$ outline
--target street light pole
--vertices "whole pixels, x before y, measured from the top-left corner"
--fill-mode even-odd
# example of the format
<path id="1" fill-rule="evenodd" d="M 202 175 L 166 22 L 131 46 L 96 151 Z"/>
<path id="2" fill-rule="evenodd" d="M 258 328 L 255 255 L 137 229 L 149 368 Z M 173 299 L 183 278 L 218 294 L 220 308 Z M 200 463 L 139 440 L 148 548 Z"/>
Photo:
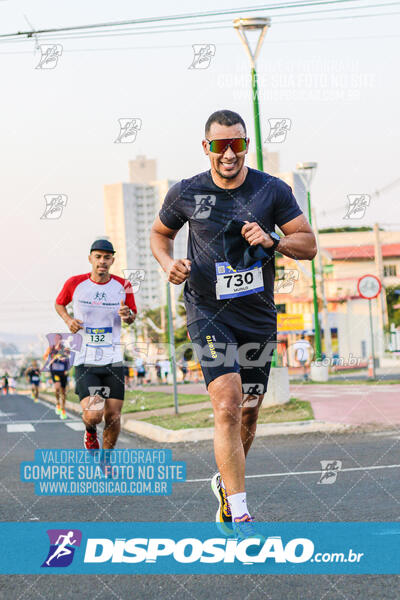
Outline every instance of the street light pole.
<path id="1" fill-rule="evenodd" d="M 170 284 L 168 281 L 166 284 L 166 289 L 168 316 L 168 325 L 169 357 L 170 361 L 173 380 L 173 388 L 174 404 L 175 414 L 178 414 L 179 409 L 178 404 L 177 380 L 176 367 L 176 357 L 175 346 L 174 331 L 172 314 L 171 301 L 171 295 Z"/>
<path id="2" fill-rule="evenodd" d="M 260 118 L 256 62 L 260 52 L 263 41 L 268 29 L 271 25 L 271 19 L 262 17 L 251 17 L 249 18 L 238 18 L 233 21 L 233 25 L 236 30 L 250 60 L 251 66 L 252 89 L 255 137 L 257 164 L 257 170 L 264 171 Z M 246 34 L 250 31 L 259 31 L 259 37 L 254 52 L 251 50 L 249 41 Z M 273 367 L 277 367 L 277 352 L 275 348 L 270 365 Z"/>
<path id="3" fill-rule="evenodd" d="M 316 277 L 315 262 L 313 258 L 311 262 L 312 272 L 313 302 L 314 312 L 315 345 L 315 361 L 319 363 L 322 359 L 321 336 L 319 323 L 317 290 L 316 283 Z M 298 170 L 304 184 L 305 184 L 307 195 L 307 201 L 308 215 L 310 226 L 312 227 L 311 193 L 310 191 L 311 183 L 317 167 L 317 162 L 304 162 L 296 164 L 296 169 Z"/>
<path id="4" fill-rule="evenodd" d="M 332 341 L 329 317 L 328 304 L 325 291 L 324 272 L 322 257 L 321 246 L 320 244 L 318 226 L 315 211 L 312 206 L 312 216 L 317 246 L 317 254 L 320 278 L 320 293 L 322 301 L 322 322 L 324 333 L 325 354 L 329 361 L 332 357 Z"/>
<path id="5" fill-rule="evenodd" d="M 260 119 L 259 103 L 258 98 L 258 90 L 256 66 L 256 62 L 259 55 L 264 38 L 271 23 L 270 18 L 256 17 L 249 18 L 238 18 L 233 21 L 233 25 L 236 30 L 250 60 L 251 66 L 252 87 L 254 120 L 257 163 L 258 170 L 263 170 L 263 158 Z M 259 39 L 253 53 L 247 36 L 248 31 L 259 31 Z"/>
<path id="6" fill-rule="evenodd" d="M 251 72 L 252 78 L 253 107 L 254 116 L 255 132 L 256 151 L 257 161 L 257 169 L 263 171 L 263 155 L 262 148 L 261 131 L 259 109 L 258 94 L 257 73 L 255 68 L 252 68 Z"/>

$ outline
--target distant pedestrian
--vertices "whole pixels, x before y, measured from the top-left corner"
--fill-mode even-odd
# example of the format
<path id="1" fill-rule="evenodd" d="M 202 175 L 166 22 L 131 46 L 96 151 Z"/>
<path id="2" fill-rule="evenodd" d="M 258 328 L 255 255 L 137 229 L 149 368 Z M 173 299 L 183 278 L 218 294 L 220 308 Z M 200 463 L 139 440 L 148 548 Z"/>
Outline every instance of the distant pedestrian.
<path id="1" fill-rule="evenodd" d="M 16 379 L 15 381 L 14 377 L 10 377 L 9 380 L 9 392 L 12 394 L 14 394 L 16 389 Z"/>
<path id="2" fill-rule="evenodd" d="M 146 375 L 145 365 L 144 364 L 143 359 L 139 358 L 137 359 L 136 360 L 136 368 L 137 384 L 141 386 L 143 385 L 145 375 Z"/>
<path id="3" fill-rule="evenodd" d="M 161 362 L 161 375 L 162 381 L 166 384 L 168 384 L 168 378 L 171 371 L 170 361 L 167 359 L 165 359 L 159 362 Z"/>
<path id="4" fill-rule="evenodd" d="M 309 341 L 302 338 L 294 343 L 293 346 L 295 359 L 299 362 L 302 368 L 303 376 L 304 381 L 308 381 L 307 366 L 310 360 L 312 351 L 312 347 Z"/>
<path id="5" fill-rule="evenodd" d="M 185 355 L 183 355 L 180 361 L 179 366 L 181 370 L 182 374 L 182 380 L 185 384 L 187 374 L 188 372 L 188 363 L 185 357 Z"/>
<path id="6" fill-rule="evenodd" d="M 2 380 L 1 385 L 3 394 L 5 395 L 9 393 L 9 378 L 8 373 L 5 373 L 2 378 Z"/>
<path id="7" fill-rule="evenodd" d="M 156 373 L 157 377 L 158 383 L 162 383 L 162 376 L 161 365 L 161 361 L 157 360 L 157 361 L 155 364 Z"/>

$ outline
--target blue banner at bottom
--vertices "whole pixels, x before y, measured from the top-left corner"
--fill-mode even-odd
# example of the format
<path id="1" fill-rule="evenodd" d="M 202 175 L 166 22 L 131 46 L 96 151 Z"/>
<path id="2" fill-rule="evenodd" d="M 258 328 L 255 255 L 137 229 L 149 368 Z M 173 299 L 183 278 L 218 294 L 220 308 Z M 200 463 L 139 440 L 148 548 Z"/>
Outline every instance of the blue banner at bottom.
<path id="1" fill-rule="evenodd" d="M 222 534 L 216 523 L 132 522 L 106 523 L 102 522 L 38 523 L 0 522 L 0 537 L 3 548 L 0 559 L 0 573 L 7 574 L 250 574 L 400 574 L 400 522 L 307 522 L 297 523 L 289 522 L 255 523 L 257 537 L 237 539 Z"/>

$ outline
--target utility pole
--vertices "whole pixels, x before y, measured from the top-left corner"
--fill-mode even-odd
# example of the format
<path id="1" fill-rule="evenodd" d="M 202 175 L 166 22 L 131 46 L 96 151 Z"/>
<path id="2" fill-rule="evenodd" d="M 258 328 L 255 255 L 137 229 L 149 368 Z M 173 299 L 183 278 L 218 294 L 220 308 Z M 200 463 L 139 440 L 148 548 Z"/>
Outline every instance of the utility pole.
<path id="1" fill-rule="evenodd" d="M 178 406 L 177 376 L 176 369 L 176 355 L 174 333 L 173 320 L 171 306 L 171 285 L 168 281 L 166 284 L 166 290 L 168 313 L 168 336 L 169 356 L 171 368 L 173 379 L 173 388 L 174 402 L 175 414 L 178 414 L 179 409 Z"/>
<path id="2" fill-rule="evenodd" d="M 378 311 L 379 325 L 381 332 L 380 336 L 382 341 L 381 350 L 381 354 L 383 354 L 385 347 L 385 328 L 389 323 L 387 306 L 386 293 L 384 283 L 384 274 L 381 243 L 379 225 L 380 224 L 375 223 L 373 228 L 374 234 L 374 248 L 375 266 L 376 274 L 382 283 L 382 292 L 378 297 Z"/>
<path id="3" fill-rule="evenodd" d="M 332 342 L 329 318 L 328 306 L 325 292 L 324 277 L 322 258 L 319 234 L 315 211 L 312 207 L 312 218 L 314 226 L 314 231 L 316 239 L 318 262 L 318 267 L 320 275 L 320 291 L 322 302 L 322 308 L 321 315 L 324 332 L 325 352 L 327 358 L 332 358 Z"/>
<path id="4" fill-rule="evenodd" d="M 167 297 L 166 286 L 162 285 L 161 303 L 160 312 L 160 323 L 163 334 L 165 341 L 167 338 L 167 328 L 166 317 Z M 160 279 L 163 281 L 165 276 L 160 267 L 159 269 Z"/>
<path id="5" fill-rule="evenodd" d="M 315 230 L 315 226 L 313 227 L 313 221 L 311 207 L 311 190 L 310 192 L 311 185 L 317 166 L 317 162 L 303 162 L 301 163 L 297 163 L 296 168 L 306 189 L 307 195 L 308 218 L 310 226 Z M 314 310 L 315 352 L 315 361 L 320 362 L 322 358 L 321 345 L 321 338 L 318 313 L 318 301 L 316 285 L 316 278 L 315 259 L 311 259 L 313 301 Z"/>
<path id="6" fill-rule="evenodd" d="M 166 326 L 165 309 L 165 305 L 164 302 L 160 308 L 160 318 L 162 334 L 165 336 L 166 330 Z"/>

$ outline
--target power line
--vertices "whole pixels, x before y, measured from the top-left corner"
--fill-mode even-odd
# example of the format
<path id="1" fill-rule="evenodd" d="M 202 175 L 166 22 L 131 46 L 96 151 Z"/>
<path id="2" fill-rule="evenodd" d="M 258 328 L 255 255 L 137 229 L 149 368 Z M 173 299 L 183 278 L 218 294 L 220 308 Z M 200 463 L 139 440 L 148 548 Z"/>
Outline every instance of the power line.
<path id="1" fill-rule="evenodd" d="M 208 11 L 196 13 L 189 13 L 177 15 L 169 15 L 165 16 L 126 20 L 111 22 L 44 29 L 38 29 L 6 34 L 0 34 L 0 39 L 13 38 L 23 36 L 30 38 L 34 35 L 78 31 L 92 29 L 101 29 L 115 27 L 120 27 L 126 25 L 141 25 L 151 23 L 176 21 L 201 18 L 222 15 L 231 15 L 243 12 L 253 12 L 268 11 L 303 7 L 324 6 L 332 4 L 345 4 L 363 1 L 365 0 L 303 0 L 296 2 L 264 5 L 255 7 L 243 7 L 226 10 Z"/>
<path id="2" fill-rule="evenodd" d="M 80 34 L 64 35 L 52 35 L 43 37 L 41 42 L 50 41 L 79 40 L 87 39 L 122 37 L 137 35 L 146 35 L 164 33 L 176 33 L 227 29 L 231 30 L 233 26 L 229 25 L 224 25 L 212 27 L 206 27 L 171 29 L 166 29 L 162 31 L 147 30 L 143 29 L 138 30 L 134 29 L 125 31 L 126 33 L 121 32 L 113 33 L 109 32 Z M 333 17 L 310 19 L 302 19 L 279 21 L 274 22 L 281 25 L 296 23 L 310 22 L 331 20 L 352 19 L 382 17 L 400 14 L 400 11 L 386 13 L 377 13 L 365 15 L 344 15 Z M 350 39 L 369 39 L 373 37 L 377 38 L 394 37 L 399 37 L 396 35 L 368 36 Z M 30 41 L 20 38 L 11 40 L 0 40 L 6 43 L 23 42 Z M 339 38 L 328 38 L 334 40 L 349 39 L 351 38 Z M 173 47 L 175 46 L 161 46 L 158 48 Z M 229 45 L 227 44 L 218 44 L 221 45 Z"/>
<path id="3" fill-rule="evenodd" d="M 299 39 L 293 39 L 273 40 L 268 43 L 270 44 L 283 44 L 294 43 L 298 44 L 305 43 L 314 43 L 334 41 L 348 41 L 378 39 L 386 39 L 399 38 L 400 34 L 389 34 L 385 35 L 349 36 Z M 179 44 L 161 45 L 157 46 L 153 45 L 149 46 L 130 46 L 87 48 L 70 48 L 62 50 L 64 53 L 83 52 L 106 52 L 115 51 L 140 50 L 154 50 L 178 48 L 188 48 L 188 43 L 183 44 Z M 22 50 L 20 51 L 8 51 L 0 52 L 0 55 L 15 55 L 32 54 L 31 50 Z M 229 42 L 224 43 L 219 43 L 218 46 L 237 46 L 237 43 Z"/>
<path id="4" fill-rule="evenodd" d="M 364 15 L 366 14 L 358 15 L 343 15 L 339 16 L 329 17 L 329 20 L 353 19 L 369 18 L 372 17 L 388 16 L 400 14 L 398 11 L 397 12 L 385 13 L 379 13 Z M 293 23 L 312 22 L 321 21 L 326 19 L 320 18 L 315 18 L 311 19 L 299 19 L 291 21 L 280 21 L 279 24 Z"/>

